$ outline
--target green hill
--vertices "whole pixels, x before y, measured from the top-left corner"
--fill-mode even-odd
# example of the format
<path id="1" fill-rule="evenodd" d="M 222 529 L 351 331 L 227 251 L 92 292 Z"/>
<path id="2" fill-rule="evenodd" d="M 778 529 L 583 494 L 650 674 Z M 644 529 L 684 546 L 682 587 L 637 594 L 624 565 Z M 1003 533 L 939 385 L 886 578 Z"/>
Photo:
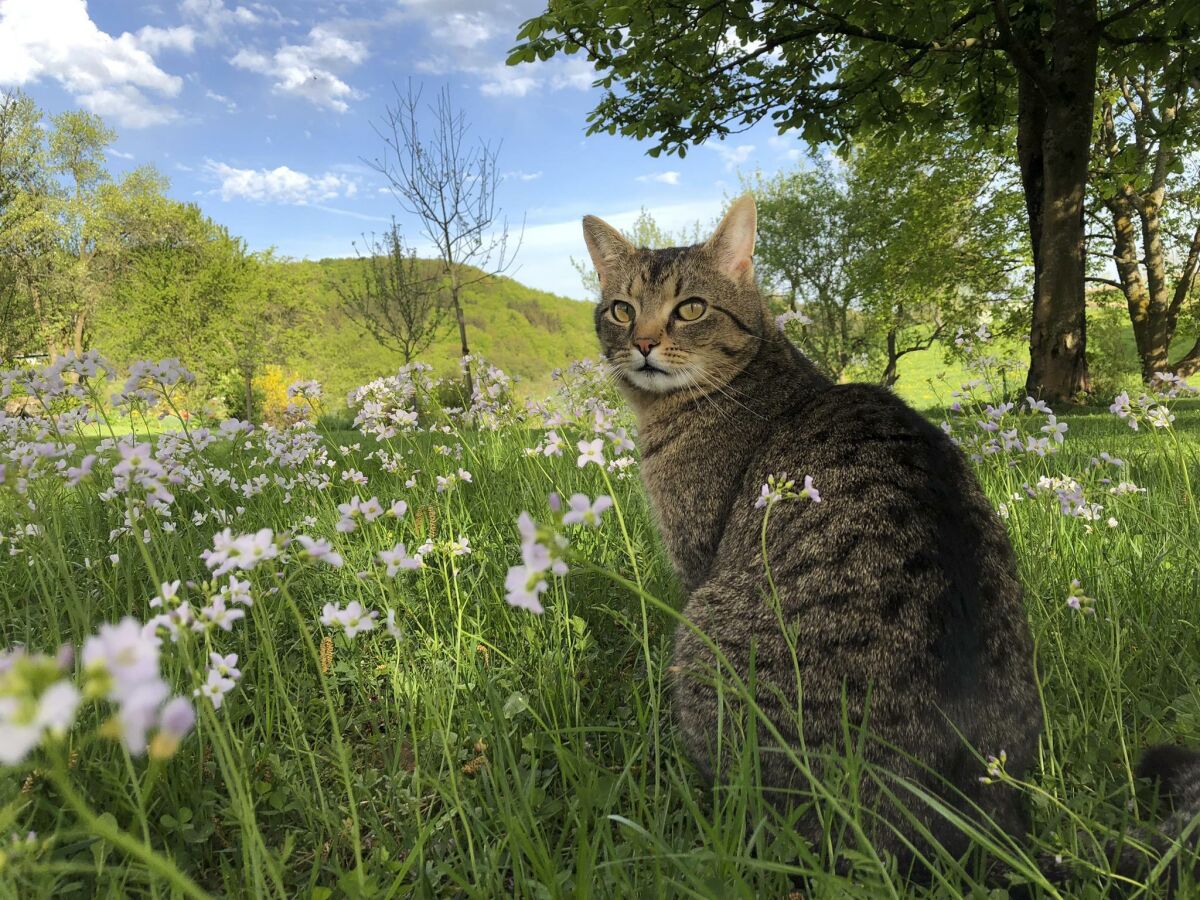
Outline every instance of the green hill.
<path id="1" fill-rule="evenodd" d="M 552 371 L 581 358 L 598 356 L 591 305 L 530 288 L 507 277 L 495 277 L 464 289 L 464 311 L 471 350 L 522 381 L 521 393 L 538 397 L 547 391 Z M 393 373 L 404 361 L 398 354 L 385 349 L 340 311 L 337 287 L 354 277 L 358 260 L 350 259 L 286 262 L 318 300 L 326 326 L 302 357 L 290 361 L 290 366 L 303 375 L 321 380 L 330 399 L 342 399 L 349 390 L 376 377 Z M 419 358 L 434 366 L 440 376 L 456 373 L 459 350 L 457 329 L 451 320 L 434 345 Z"/>

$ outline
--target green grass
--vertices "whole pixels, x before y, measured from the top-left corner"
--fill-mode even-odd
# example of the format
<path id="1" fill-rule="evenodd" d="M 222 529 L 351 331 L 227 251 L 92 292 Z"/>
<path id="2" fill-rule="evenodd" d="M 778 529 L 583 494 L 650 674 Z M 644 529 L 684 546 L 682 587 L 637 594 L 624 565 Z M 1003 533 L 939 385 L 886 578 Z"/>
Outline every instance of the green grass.
<path id="1" fill-rule="evenodd" d="M 808 897 L 992 896 L 971 861 L 938 860 L 939 879 L 929 890 L 904 884 L 844 827 L 864 815 L 835 778 L 814 802 L 829 825 L 825 845 L 809 848 L 763 800 L 750 770 L 716 790 L 703 785 L 675 743 L 665 669 L 680 596 L 636 478 L 617 479 L 565 456 L 526 455 L 542 434 L 516 424 L 499 430 L 401 436 L 380 445 L 358 432 L 329 432 L 290 468 L 271 464 L 258 441 L 238 449 L 221 443 L 189 459 L 195 480 L 175 486 L 170 520 L 151 514 L 122 534 L 129 501 L 100 498 L 112 481 L 105 461 L 76 489 L 46 470 L 18 497 L 12 468 L 0 498 L 0 604 L 7 641 L 52 654 L 62 642 L 78 646 L 102 623 L 147 616 L 161 582 L 182 579 L 181 597 L 203 605 L 207 572 L 200 558 L 220 525 L 192 518 L 227 510 L 234 534 L 264 528 L 329 537 L 346 560 L 344 568 L 270 560 L 247 574 L 256 602 L 231 631 L 188 632 L 162 649 L 162 674 L 185 696 L 203 680 L 208 650 L 238 654 L 243 677 L 219 711 L 197 699 L 198 726 L 169 758 L 132 757 L 103 732 L 113 707 L 89 699 L 69 733 L 0 773 L 0 833 L 37 836 L 4 847 L 0 891 L 6 896 L 258 896 L 783 897 L 799 885 Z M 1140 746 L 1165 739 L 1200 744 L 1200 514 L 1195 496 L 1200 405 L 1177 405 L 1175 429 L 1133 431 L 1105 411 L 1074 412 L 1061 453 L 983 458 L 978 474 L 994 503 L 1005 503 L 1037 646 L 1046 717 L 1039 764 L 1025 779 L 1034 825 L 1029 845 L 1008 849 L 984 830 L 979 848 L 1001 853 L 1020 878 L 1034 879 L 1038 853 L 1062 854 L 1087 876 L 1063 895 L 1092 896 L 1111 882 L 1102 842 L 1128 822 L 1132 764 Z M 552 581 L 541 617 L 505 604 L 504 572 L 520 559 L 515 519 L 522 510 L 549 524 L 551 492 L 613 495 L 618 504 L 598 529 L 570 527 L 572 574 Z M 1072 475 L 1105 510 L 1095 523 L 1064 516 L 1053 496 L 1011 499 L 1043 475 Z M 356 601 L 375 611 L 395 610 L 400 640 L 379 628 L 350 640 L 319 624 L 323 604 Z M 337 505 L 356 496 L 407 500 L 408 513 L 339 535 Z M 433 538 L 425 569 L 388 578 L 373 560 L 376 551 Z M 1111 497 L 1088 461 L 1104 449 L 1128 460 L 1121 475 L 1148 492 Z M 1065 602 L 1073 578 L 1095 601 L 1091 616 L 1073 611 Z M 473 482 L 439 494 L 434 477 L 469 469 Z M 265 473 L 268 482 L 249 498 L 219 471 L 244 484 Z M 453 557 L 443 542 L 466 534 L 474 552 Z M 579 418 L 561 431 L 573 441 L 591 432 Z M 358 489 L 340 477 L 351 468 L 370 481 Z M 975 415 L 955 427 L 969 434 Z"/>

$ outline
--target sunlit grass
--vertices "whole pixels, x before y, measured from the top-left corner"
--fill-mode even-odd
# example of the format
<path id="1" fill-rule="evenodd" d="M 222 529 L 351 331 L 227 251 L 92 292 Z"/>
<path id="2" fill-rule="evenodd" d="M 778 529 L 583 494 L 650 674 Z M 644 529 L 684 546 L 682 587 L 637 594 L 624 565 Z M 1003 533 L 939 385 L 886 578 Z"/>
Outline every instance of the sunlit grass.
<path id="1" fill-rule="evenodd" d="M 821 785 L 813 800 L 829 832 L 823 847 L 804 845 L 760 796 L 748 758 L 730 786 L 704 787 L 674 741 L 665 667 L 681 598 L 636 478 L 576 465 L 575 440 L 593 437 L 589 418 L 577 415 L 560 428 L 568 450 L 561 456 L 527 453 L 544 435 L 526 424 L 475 430 L 444 419 L 450 433 L 408 433 L 380 441 L 356 431 L 326 432 L 318 449 L 290 467 L 271 462 L 261 443 L 220 442 L 200 455 L 239 484 L 202 471 L 193 487 L 178 485 L 171 519 L 151 516 L 122 531 L 132 495 L 101 498 L 111 483 L 107 464 L 74 489 L 52 472 L 33 482 L 27 499 L 0 487 L 0 603 L 7 642 L 52 653 L 64 642 L 78 646 L 102 623 L 148 616 L 161 583 L 180 579 L 182 593 L 203 604 L 204 562 L 224 510 L 234 535 L 264 529 L 330 538 L 346 565 L 269 561 L 246 573 L 256 602 L 231 631 L 188 632 L 163 648 L 163 676 L 181 694 L 201 684 L 209 650 L 238 654 L 242 677 L 219 710 L 197 698 L 197 728 L 169 758 L 133 757 L 101 731 L 109 708 L 88 704 L 63 742 L 49 741 L 22 766 L 0 770 L 0 832 L 17 836 L 0 864 L 0 884 L 11 896 L 169 896 L 172 891 L 248 896 L 784 896 L 797 887 L 810 896 L 962 895 L 1004 884 L 996 869 L 988 883 L 975 860 L 940 859 L 930 888 L 909 887 L 854 838 L 858 811 L 844 782 Z M 1132 765 L 1140 746 L 1169 739 L 1200 744 L 1200 510 L 1188 484 L 1200 484 L 1196 445 L 1200 406 L 1178 403 L 1174 429 L 1131 428 L 1106 411 L 1073 412 L 1059 453 L 985 456 L 977 468 L 987 493 L 1007 513 L 1037 645 L 1046 721 L 1039 766 L 1026 777 L 1035 838 L 1015 849 L 983 829 L 976 843 L 1023 880 L 1036 879 L 1039 854 L 1063 854 L 1097 888 L 1109 883 L 1105 841 L 1128 822 Z M 505 604 L 505 572 L 521 560 L 515 520 L 521 510 L 549 523 L 549 493 L 614 496 L 601 528 L 570 527 L 572 574 L 550 581 L 541 617 Z M 352 639 L 319 623 L 323 605 L 353 603 L 397 617 L 399 640 L 379 626 Z M 1042 476 L 1072 476 L 1102 509 L 1094 520 L 1064 515 L 1052 490 L 1013 500 Z M 403 519 L 384 517 L 339 534 L 337 506 L 355 496 L 408 502 Z M 386 577 L 375 554 L 398 543 L 430 545 L 423 569 Z M 1067 606 L 1072 579 L 1095 601 L 1090 615 Z M 473 480 L 438 493 L 436 477 L 462 468 Z M 1145 493 L 1110 494 L 1104 477 L 1135 482 Z M 1090 465 L 1102 450 L 1127 461 L 1120 471 Z M 464 535 L 473 552 L 454 556 L 446 542 Z M 267 482 L 248 496 L 242 487 L 263 473 Z M 330 474 L 328 487 L 297 477 Z M 351 469 L 366 478 L 359 486 L 341 477 Z"/>

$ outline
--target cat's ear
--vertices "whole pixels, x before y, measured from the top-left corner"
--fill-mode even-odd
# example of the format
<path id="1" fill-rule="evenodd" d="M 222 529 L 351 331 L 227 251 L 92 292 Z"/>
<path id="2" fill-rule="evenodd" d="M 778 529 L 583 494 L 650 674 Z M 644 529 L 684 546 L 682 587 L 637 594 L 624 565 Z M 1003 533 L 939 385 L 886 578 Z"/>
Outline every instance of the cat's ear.
<path id="1" fill-rule="evenodd" d="M 747 192 L 735 200 L 711 237 L 704 246 L 715 260 L 719 269 L 731 279 L 738 281 L 749 277 L 752 272 L 752 261 L 756 232 L 756 209 L 753 195 Z"/>
<path id="2" fill-rule="evenodd" d="M 622 261 L 633 255 L 637 250 L 618 230 L 597 217 L 589 215 L 583 218 L 583 231 L 586 244 L 595 269 L 602 286 Z"/>

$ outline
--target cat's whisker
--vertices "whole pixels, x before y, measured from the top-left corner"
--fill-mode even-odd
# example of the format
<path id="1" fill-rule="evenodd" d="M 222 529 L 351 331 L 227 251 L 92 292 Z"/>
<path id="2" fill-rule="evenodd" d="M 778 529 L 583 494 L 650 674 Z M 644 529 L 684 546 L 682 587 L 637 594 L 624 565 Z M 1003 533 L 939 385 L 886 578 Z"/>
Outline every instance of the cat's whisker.
<path id="1" fill-rule="evenodd" d="M 734 389 L 730 382 L 722 382 L 719 378 L 700 368 L 699 372 L 706 380 L 707 386 L 711 389 L 708 394 L 711 400 L 713 392 L 719 393 L 726 399 L 749 414 L 762 420 L 763 416 L 746 404 L 736 398 L 735 394 L 745 397 L 749 396 Z"/>
<path id="2" fill-rule="evenodd" d="M 707 390 L 698 377 L 704 375 L 703 370 L 692 369 L 685 373 L 689 386 L 694 386 L 698 392 L 698 400 L 707 401 L 710 407 L 728 423 L 734 420 L 733 414 L 718 404 L 711 390 Z"/>

